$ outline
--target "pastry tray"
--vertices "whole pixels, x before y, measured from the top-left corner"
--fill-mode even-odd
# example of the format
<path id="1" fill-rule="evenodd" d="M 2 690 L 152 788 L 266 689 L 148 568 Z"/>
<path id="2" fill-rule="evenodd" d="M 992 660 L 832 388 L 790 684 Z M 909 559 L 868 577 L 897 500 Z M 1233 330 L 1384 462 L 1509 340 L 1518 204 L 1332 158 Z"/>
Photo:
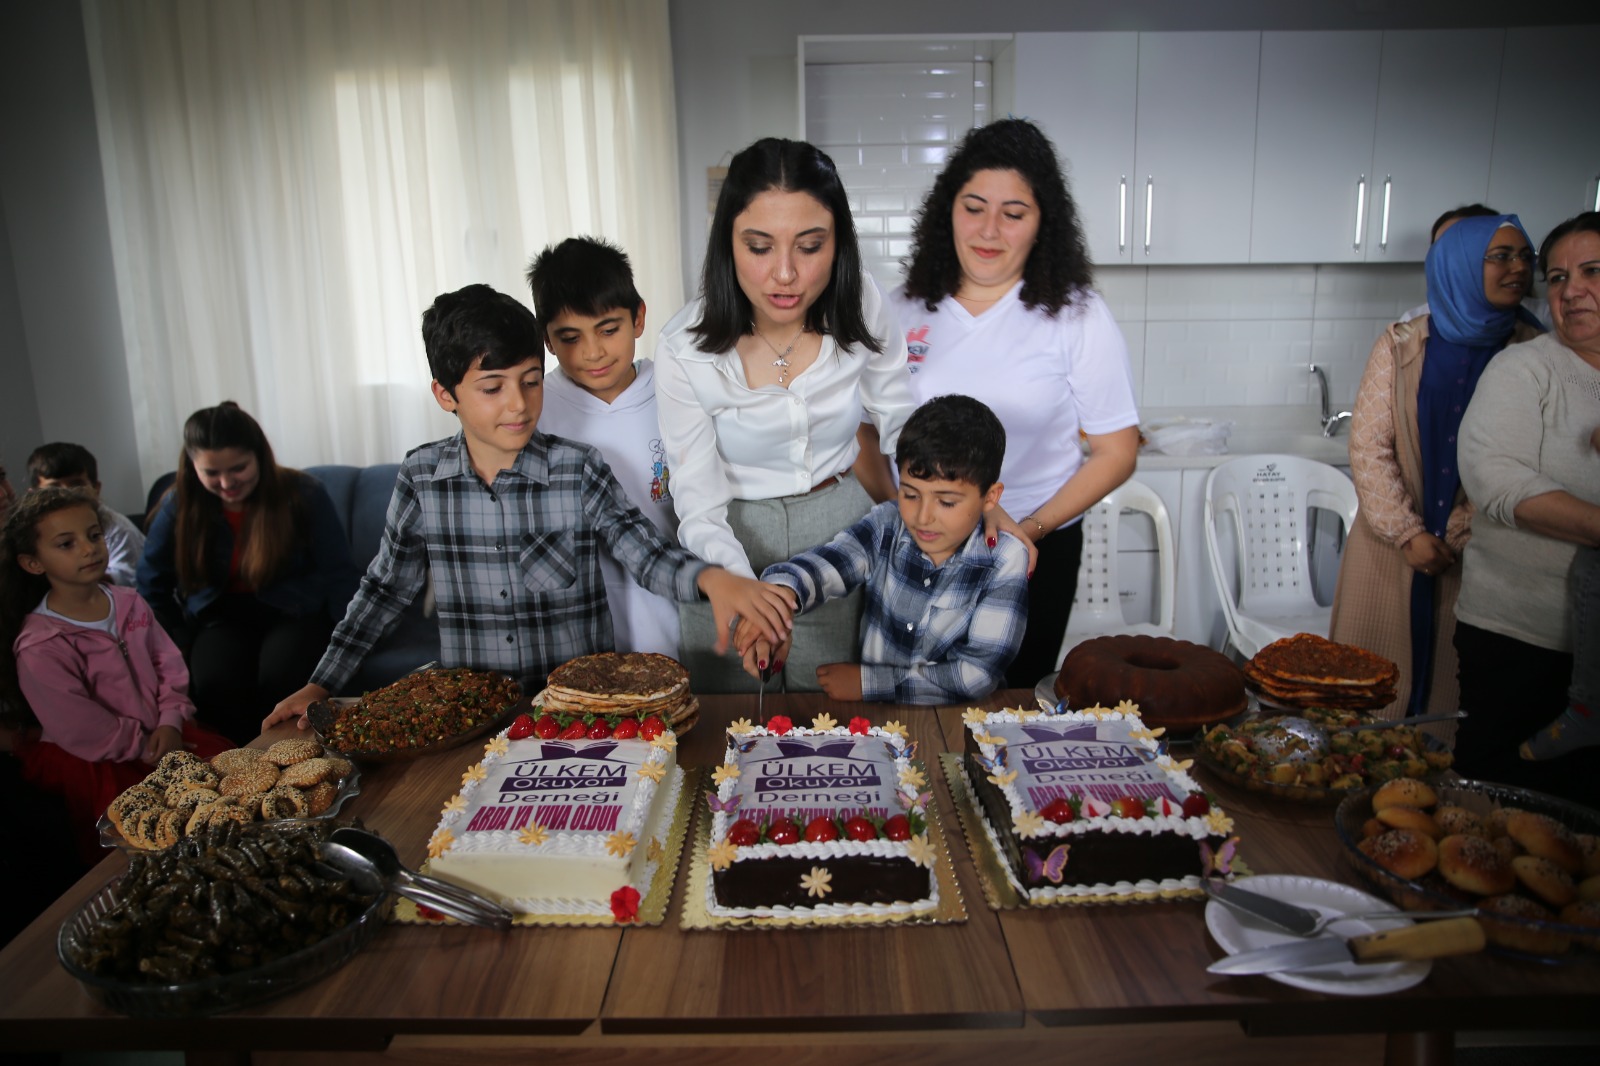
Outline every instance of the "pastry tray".
<path id="1" fill-rule="evenodd" d="M 333 819 L 349 800 L 360 793 L 360 770 L 352 763 L 349 772 L 340 780 L 340 787 L 330 806 L 320 814 L 304 818 L 272 819 L 269 824 L 323 821 Z M 124 838 L 106 814 L 102 814 L 96 824 L 102 846 L 130 852 L 145 851 Z M 268 820 L 257 818 L 252 824 L 268 824 Z"/>

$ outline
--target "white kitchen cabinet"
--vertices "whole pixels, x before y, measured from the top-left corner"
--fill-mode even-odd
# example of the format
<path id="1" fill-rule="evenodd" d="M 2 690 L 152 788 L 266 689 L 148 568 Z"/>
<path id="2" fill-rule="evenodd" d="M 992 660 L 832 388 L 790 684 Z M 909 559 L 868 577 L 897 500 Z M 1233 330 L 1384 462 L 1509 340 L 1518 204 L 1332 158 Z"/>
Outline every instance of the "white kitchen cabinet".
<path id="1" fill-rule="evenodd" d="M 1259 103 L 1257 111 L 1250 258 L 1255 263 L 1357 263 L 1364 259 L 1366 222 L 1374 187 L 1372 160 L 1383 38 L 1381 31 L 1317 32 L 1266 32 L 1262 34 Z"/>
<path id="2" fill-rule="evenodd" d="M 1023 33 L 1015 36 L 1015 112 L 1036 122 L 1053 141 L 1063 164 L 1093 262 L 1102 263 L 1133 263 L 1132 219 L 1139 34 L 1126 33 Z"/>
<path id="3" fill-rule="evenodd" d="M 1367 227 L 1365 262 L 1421 261 L 1427 253 L 1432 222 L 1443 211 L 1464 204 L 1484 201 L 1488 194 L 1494 119 L 1501 77 L 1504 30 L 1449 30 L 1385 31 L 1372 171 L 1374 181 Z"/>
<path id="4" fill-rule="evenodd" d="M 1556 85 L 1578 71 L 1591 70 L 1600 51 L 1600 26 L 1585 26 L 1518 28 L 1507 30 L 1495 130 L 1487 203 L 1500 211 L 1518 214 L 1536 246 L 1556 224 L 1583 210 L 1600 210 L 1600 109 L 1576 104 Z"/>
<path id="5" fill-rule="evenodd" d="M 1257 32 L 1173 32 L 1140 34 L 1134 178 L 1133 182 L 1135 264 L 1248 263 L 1261 34 Z"/>

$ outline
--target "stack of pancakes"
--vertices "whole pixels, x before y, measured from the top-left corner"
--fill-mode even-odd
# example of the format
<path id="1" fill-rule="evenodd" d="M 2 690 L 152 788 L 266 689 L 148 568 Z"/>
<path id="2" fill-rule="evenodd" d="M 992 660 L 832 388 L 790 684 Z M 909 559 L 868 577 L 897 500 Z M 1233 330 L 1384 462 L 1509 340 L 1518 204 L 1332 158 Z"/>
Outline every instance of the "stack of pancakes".
<path id="1" fill-rule="evenodd" d="M 1302 633 L 1270 643 L 1243 667 L 1249 686 L 1269 701 L 1282 706 L 1303 708 L 1316 707 L 1354 711 L 1382 709 L 1395 701 L 1396 663 L 1355 646 L 1336 643 L 1314 634 Z"/>
<path id="2" fill-rule="evenodd" d="M 693 725 L 699 714 L 698 702 L 689 690 L 689 675 L 682 665 L 670 657 L 652 653 L 603 653 L 572 659 L 552 672 L 538 702 L 550 714 L 595 715 L 610 717 L 657 717 L 680 735 Z"/>

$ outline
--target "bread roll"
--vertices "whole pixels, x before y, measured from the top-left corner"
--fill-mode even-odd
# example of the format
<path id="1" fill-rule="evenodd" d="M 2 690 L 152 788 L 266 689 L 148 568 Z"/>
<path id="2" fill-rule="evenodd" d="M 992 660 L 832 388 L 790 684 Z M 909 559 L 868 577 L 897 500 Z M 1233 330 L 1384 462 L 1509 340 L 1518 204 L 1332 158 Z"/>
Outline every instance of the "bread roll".
<path id="1" fill-rule="evenodd" d="M 1393 806 L 1405 806 L 1417 808 L 1429 808 L 1437 804 L 1437 797 L 1429 785 L 1413 778 L 1398 778 L 1382 785 L 1373 793 L 1372 806 L 1375 812 L 1380 812 L 1385 808 Z"/>
<path id="2" fill-rule="evenodd" d="M 1509 950 L 1543 956 L 1564 954 L 1570 947 L 1570 938 L 1559 933 L 1528 927 L 1527 921 L 1549 922 L 1557 917 L 1546 908 L 1526 897 L 1510 895 L 1503 895 L 1484 900 L 1479 905 L 1479 920 L 1490 943 Z M 1512 919 L 1508 921 L 1495 920 L 1501 917 Z"/>
<path id="3" fill-rule="evenodd" d="M 1548 859 L 1569 874 L 1581 874 L 1584 863 L 1583 853 L 1573 833 L 1554 819 L 1541 814 L 1520 811 L 1506 819 L 1506 832 L 1529 854 Z"/>
<path id="4" fill-rule="evenodd" d="M 1359 850 L 1392 874 L 1407 880 L 1415 880 L 1432 871 L 1438 863 L 1438 848 L 1431 837 L 1411 829 L 1392 829 L 1363 841 L 1358 846 Z"/>
<path id="5" fill-rule="evenodd" d="M 1569 904 L 1560 911 L 1560 920 L 1569 924 L 1595 928 L 1600 931 L 1600 901 L 1585 900 Z M 1579 942 L 1592 949 L 1600 949 L 1600 932 L 1593 936 L 1578 937 Z"/>
<path id="6" fill-rule="evenodd" d="M 1586 878 L 1600 875 L 1600 836 L 1578 832 L 1575 836 L 1583 857 L 1583 863 L 1582 876 Z"/>
<path id="7" fill-rule="evenodd" d="M 1473 836 L 1489 839 L 1490 833 L 1487 826 L 1479 816 L 1462 807 L 1449 805 L 1439 807 L 1432 815 L 1442 831 L 1442 835 L 1462 835 Z"/>
<path id="8" fill-rule="evenodd" d="M 1423 833 L 1436 840 L 1445 835 L 1433 817 L 1427 812 L 1414 807 L 1399 805 L 1392 805 L 1379 810 L 1374 817 L 1390 828 L 1410 829 Z"/>
<path id="9" fill-rule="evenodd" d="M 1526 889 L 1543 902 L 1554 908 L 1563 908 L 1577 899 L 1576 891 L 1572 878 L 1550 860 L 1531 855 L 1522 855 L 1512 860 L 1511 865 L 1516 878 Z"/>
<path id="10" fill-rule="evenodd" d="M 1510 866 L 1491 843 L 1478 837 L 1455 835 L 1444 838 L 1438 845 L 1438 868 L 1441 876 L 1453 886 L 1475 895 L 1492 896 L 1509 892 L 1515 887 L 1516 877 Z"/>
<path id="11" fill-rule="evenodd" d="M 1519 808 L 1507 807 L 1501 807 L 1491 812 L 1486 820 L 1486 825 L 1490 832 L 1491 838 L 1498 838 L 1506 835 L 1506 823 L 1513 814 L 1522 813 Z"/>

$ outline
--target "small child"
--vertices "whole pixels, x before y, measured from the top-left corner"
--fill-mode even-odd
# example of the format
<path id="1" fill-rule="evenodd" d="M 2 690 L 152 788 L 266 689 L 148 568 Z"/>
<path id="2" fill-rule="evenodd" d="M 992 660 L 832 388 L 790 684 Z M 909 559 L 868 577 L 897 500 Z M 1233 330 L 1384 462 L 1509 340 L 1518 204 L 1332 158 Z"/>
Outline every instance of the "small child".
<path id="1" fill-rule="evenodd" d="M 646 307 L 636 288 L 627 254 L 606 241 L 586 238 L 570 238 L 539 253 L 526 274 L 545 346 L 555 357 L 560 367 L 545 377 L 545 406 L 539 421 L 540 432 L 580 441 L 598 449 L 628 497 L 669 541 L 676 541 L 677 522 L 669 487 L 670 478 L 657 417 L 653 360 L 635 360 L 635 343 L 644 331 Z M 617 650 L 678 656 L 679 622 L 676 602 L 641 587 L 607 551 L 600 556 Z"/>
<path id="2" fill-rule="evenodd" d="M 29 487 L 33 489 L 52 487 L 80 489 L 91 495 L 97 507 L 109 557 L 107 576 L 114 584 L 132 587 L 145 542 L 144 534 L 134 522 L 100 502 L 101 487 L 96 457 L 86 448 L 75 443 L 57 442 L 37 447 L 28 458 Z"/>
<path id="3" fill-rule="evenodd" d="M 1562 714 L 1523 743 L 1519 753 L 1526 760 L 1552 759 L 1583 747 L 1600 745 L 1600 548 L 1580 547 L 1575 555 L 1570 576 L 1570 604 L 1573 647 L 1573 670 L 1568 692 L 1568 707 Z M 1600 427 L 1596 427 L 1590 438 L 1591 448 L 1600 454 Z"/>
<path id="4" fill-rule="evenodd" d="M 988 406 L 967 396 L 947 395 L 928 400 L 908 419 L 894 455 L 899 472 L 898 500 L 882 503 L 826 544 L 766 568 L 761 578 L 794 594 L 798 614 L 866 585 L 859 663 L 830 663 L 817 668 L 817 677 L 826 695 L 840 701 L 877 700 L 924 704 L 945 704 L 981 699 L 1001 685 L 1026 629 L 1028 553 L 1022 541 L 1002 532 L 995 548 L 988 547 L 982 529 L 984 516 L 996 506 L 1004 489 L 998 478 L 1005 447 L 1005 430 Z M 756 675 L 767 666 L 769 648 L 742 625 L 734 643 L 744 651 L 746 671 Z M 780 670 L 788 649 L 784 642 L 771 655 Z"/>
<path id="5" fill-rule="evenodd" d="M 8 702 L 31 710 L 39 725 L 39 735 L 12 729 L 0 741 L 20 759 L 25 780 L 64 799 L 80 851 L 87 860 L 99 857 L 94 823 L 120 791 L 139 782 L 166 753 L 186 747 L 205 759 L 234 746 L 227 740 L 196 725 L 183 657 L 135 590 L 105 583 L 107 556 L 95 498 L 78 490 L 47 488 L 28 493 L 15 504 L 0 537 L 0 640 L 9 653 L 0 657 L 0 686 Z"/>
<path id="6" fill-rule="evenodd" d="M 666 539 L 628 500 L 596 449 L 536 431 L 543 404 L 543 343 L 535 316 L 515 299 L 481 284 L 439 296 L 423 317 L 422 330 L 436 403 L 460 419 L 457 435 L 413 449 L 401 464 L 378 552 L 308 684 L 279 703 L 262 727 L 304 716 L 309 703 L 340 689 L 432 573 L 444 665 L 505 672 L 536 693 L 552 669 L 571 658 L 612 649 L 613 634 L 599 562 L 600 551 L 608 550 L 645 589 L 684 601 L 705 595 L 719 624 L 716 652 L 726 652 L 732 619 L 759 620 L 755 628 L 774 643 L 789 629 L 789 605 L 781 591 L 704 563 Z"/>

